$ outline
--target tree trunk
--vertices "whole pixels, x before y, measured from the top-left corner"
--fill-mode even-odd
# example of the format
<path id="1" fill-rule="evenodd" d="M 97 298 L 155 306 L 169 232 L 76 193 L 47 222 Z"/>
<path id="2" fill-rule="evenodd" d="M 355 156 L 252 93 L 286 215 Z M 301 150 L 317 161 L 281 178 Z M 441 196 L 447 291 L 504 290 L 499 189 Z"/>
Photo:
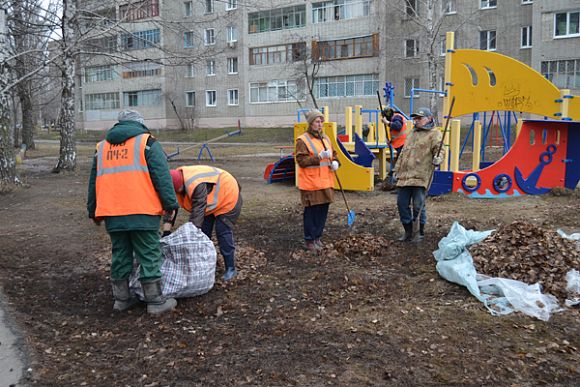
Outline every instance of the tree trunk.
<path id="1" fill-rule="evenodd" d="M 33 136 L 34 130 L 34 109 L 31 92 L 30 81 L 25 79 L 18 87 L 18 92 L 22 114 L 22 126 L 21 128 L 22 144 L 26 145 L 26 149 L 35 149 L 35 145 Z"/>
<path id="2" fill-rule="evenodd" d="M 75 117 L 75 59 L 77 50 L 74 49 L 75 41 L 75 37 L 77 30 L 76 0 L 63 0 L 63 6 L 62 29 L 63 33 L 62 46 L 63 57 L 62 80 L 61 107 L 59 117 L 60 141 L 60 146 L 59 159 L 57 165 L 53 168 L 52 173 L 58 173 L 64 170 L 73 171 L 76 166 Z"/>

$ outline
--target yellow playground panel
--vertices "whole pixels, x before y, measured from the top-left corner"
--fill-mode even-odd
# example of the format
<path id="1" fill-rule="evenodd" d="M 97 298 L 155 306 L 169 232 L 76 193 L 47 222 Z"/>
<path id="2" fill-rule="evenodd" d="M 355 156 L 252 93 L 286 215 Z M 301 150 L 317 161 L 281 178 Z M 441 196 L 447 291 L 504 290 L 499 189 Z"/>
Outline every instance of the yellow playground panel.
<path id="1" fill-rule="evenodd" d="M 374 191 L 374 169 L 361 166 L 355 163 L 342 152 L 338 144 L 337 135 L 337 126 L 336 122 L 324 122 L 323 131 L 330 140 L 333 148 L 336 151 L 338 160 L 341 166 L 336 173 L 342 184 L 343 190 L 362 191 Z M 306 122 L 294 123 L 294 141 L 307 130 L 308 126 Z M 335 190 L 340 188 L 335 180 Z"/>

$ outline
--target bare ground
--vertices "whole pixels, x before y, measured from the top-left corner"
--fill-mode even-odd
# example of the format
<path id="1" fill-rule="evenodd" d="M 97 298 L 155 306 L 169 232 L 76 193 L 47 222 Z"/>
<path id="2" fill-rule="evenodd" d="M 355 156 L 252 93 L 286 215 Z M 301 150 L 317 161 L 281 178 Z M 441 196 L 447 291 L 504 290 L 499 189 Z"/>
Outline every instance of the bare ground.
<path id="1" fill-rule="evenodd" d="M 566 310 L 545 323 L 520 314 L 495 318 L 463 288 L 439 278 L 432 254 L 454 220 L 479 231 L 521 219 L 549 229 L 563 228 L 566 232 L 580 231 L 578 194 L 550 195 L 503 200 L 471 200 L 455 194 L 429 199 L 427 239 L 422 245 L 393 243 L 400 232 L 394 196 L 386 192 L 346 193 L 350 205 L 357 213 L 355 228 L 348 230 L 346 209 L 339 195 L 331 208 L 324 241 L 331 246 L 320 256 L 311 256 L 302 251 L 302 214 L 297 191 L 291 184 L 266 185 L 261 178 L 268 158 L 234 156 L 231 151 L 221 154 L 216 165 L 232 172 L 242 183 L 245 206 L 236 230 L 240 276 L 229 285 L 220 282 L 205 296 L 181 300 L 175 313 L 151 318 L 142 305 L 126 313 L 114 314 L 108 278 L 110 256 L 108 234 L 87 219 L 85 203 L 90 151 L 79 157 L 78 173 L 56 175 L 49 173 L 55 151 L 32 151 L 20 169 L 29 187 L 0 196 L 0 280 L 11 314 L 23 333 L 30 369 L 22 383 L 33 385 L 146 386 L 264 385 L 273 386 L 374 385 L 575 385 L 579 379 L 580 314 L 578 309 Z M 374 243 L 376 252 L 360 249 L 346 255 L 336 253 L 336 245 Z M 182 213 L 178 222 L 186 221 Z"/>

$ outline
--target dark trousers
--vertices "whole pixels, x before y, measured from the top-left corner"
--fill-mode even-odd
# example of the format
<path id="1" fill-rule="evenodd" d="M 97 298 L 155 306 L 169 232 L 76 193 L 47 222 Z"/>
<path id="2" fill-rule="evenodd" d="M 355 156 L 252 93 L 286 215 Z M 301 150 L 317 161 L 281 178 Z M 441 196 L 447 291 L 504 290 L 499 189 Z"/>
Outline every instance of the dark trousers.
<path id="1" fill-rule="evenodd" d="M 398 188 L 397 204 L 401 222 L 404 224 L 410 223 L 416 220 L 420 209 L 422 208 L 420 220 L 420 224 L 425 224 L 427 219 L 426 214 L 426 208 L 423 204 L 426 196 L 426 190 L 424 187 L 410 186 L 406 186 Z M 411 208 L 411 201 L 412 203 L 412 211 Z"/>
<path id="2" fill-rule="evenodd" d="M 304 208 L 303 218 L 304 228 L 304 240 L 311 241 L 316 239 L 320 239 L 323 233 L 325 225 L 327 218 L 329 207 L 329 203 L 324 204 L 309 206 Z"/>
<path id="3" fill-rule="evenodd" d="M 233 268 L 234 266 L 235 247 L 233 233 L 232 229 L 228 222 L 220 216 L 209 215 L 205 217 L 201 228 L 204 233 L 211 239 L 214 227 L 215 226 L 216 235 L 218 240 L 218 245 L 221 253 L 224 258 L 224 261 L 226 268 Z"/>
<path id="4" fill-rule="evenodd" d="M 140 280 L 149 280 L 161 278 L 162 253 L 160 247 L 158 230 L 149 231 L 143 230 L 138 230 L 134 231 L 118 231 L 109 233 L 112 244 L 112 252 L 111 279 L 116 280 L 128 279 L 133 269 L 133 260 L 134 256 L 140 264 Z"/>

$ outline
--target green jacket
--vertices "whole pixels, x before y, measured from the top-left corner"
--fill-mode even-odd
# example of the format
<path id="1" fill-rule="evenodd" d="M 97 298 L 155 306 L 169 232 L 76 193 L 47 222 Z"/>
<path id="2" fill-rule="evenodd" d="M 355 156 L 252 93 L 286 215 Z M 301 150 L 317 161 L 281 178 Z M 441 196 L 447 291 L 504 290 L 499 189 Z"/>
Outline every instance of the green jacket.
<path id="1" fill-rule="evenodd" d="M 173 187 L 166 156 L 159 142 L 151 137 L 147 144 L 145 156 L 152 182 L 159 196 L 164 210 L 171 211 L 179 207 Z M 105 223 L 107 232 L 137 230 L 159 230 L 161 216 L 153 215 L 136 214 L 136 215 L 117 216 L 105 217 Z M 118 144 L 138 135 L 151 132 L 143 125 L 134 121 L 120 121 L 106 133 L 106 140 L 113 144 Z M 90 177 L 88 191 L 87 207 L 89 218 L 94 218 L 97 204 L 96 188 L 97 155 L 95 152 Z M 122 200 L 132 200 L 129 198 L 118 198 Z"/>

